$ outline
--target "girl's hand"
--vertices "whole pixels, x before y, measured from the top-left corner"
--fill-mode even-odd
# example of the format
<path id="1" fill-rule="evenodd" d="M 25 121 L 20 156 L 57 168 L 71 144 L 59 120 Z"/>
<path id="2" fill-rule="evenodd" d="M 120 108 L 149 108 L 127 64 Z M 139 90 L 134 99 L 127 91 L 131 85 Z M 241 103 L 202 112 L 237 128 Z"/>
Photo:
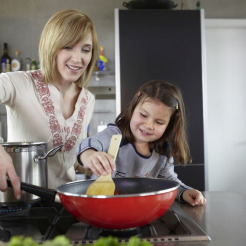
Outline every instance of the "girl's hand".
<path id="1" fill-rule="evenodd" d="M 8 187 L 6 180 L 7 176 L 8 177 L 12 184 L 14 192 L 16 199 L 20 199 L 21 198 L 20 179 L 17 175 L 11 158 L 9 154 L 5 151 L 3 147 L 0 144 L 0 190 L 2 191 L 6 191 Z"/>
<path id="2" fill-rule="evenodd" d="M 191 205 L 191 206 L 202 205 L 206 204 L 206 200 L 200 191 L 193 189 L 188 189 L 183 192 L 183 197 L 184 201 L 185 201 Z"/>
<path id="3" fill-rule="evenodd" d="M 105 152 L 100 152 L 93 149 L 88 149 L 86 150 L 80 154 L 80 159 L 84 166 L 86 168 L 90 169 L 95 175 L 99 176 L 104 175 L 104 176 L 108 174 L 109 173 L 113 173 L 111 172 L 115 171 L 116 166 L 113 157 Z"/>

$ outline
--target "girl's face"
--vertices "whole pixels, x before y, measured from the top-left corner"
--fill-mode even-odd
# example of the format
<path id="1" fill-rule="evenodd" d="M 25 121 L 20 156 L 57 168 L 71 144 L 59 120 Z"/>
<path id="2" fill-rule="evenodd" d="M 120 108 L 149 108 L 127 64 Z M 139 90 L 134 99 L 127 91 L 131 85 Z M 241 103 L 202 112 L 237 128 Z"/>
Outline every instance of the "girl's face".
<path id="1" fill-rule="evenodd" d="M 165 131 L 167 127 L 171 117 L 173 109 L 167 106 L 161 102 L 156 100 L 148 99 L 142 103 L 140 102 L 136 107 L 133 113 L 130 123 L 130 128 L 133 135 L 135 139 L 135 144 L 147 144 L 151 142 L 155 141 L 161 138 Z"/>
<path id="2" fill-rule="evenodd" d="M 92 52 L 93 48 L 92 43 L 92 36 L 90 33 L 87 37 L 77 43 L 76 45 L 72 46 L 67 46 L 60 50 L 57 56 L 57 67 L 60 77 L 58 82 L 61 83 L 70 83 L 78 80 L 82 74 L 83 74 L 91 60 L 92 56 Z"/>

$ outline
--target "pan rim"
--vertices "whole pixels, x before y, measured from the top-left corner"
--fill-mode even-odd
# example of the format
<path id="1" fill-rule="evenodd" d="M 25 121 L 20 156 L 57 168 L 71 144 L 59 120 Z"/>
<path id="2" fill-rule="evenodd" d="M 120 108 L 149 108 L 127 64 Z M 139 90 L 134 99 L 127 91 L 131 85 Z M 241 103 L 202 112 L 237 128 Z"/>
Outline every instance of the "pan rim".
<path id="1" fill-rule="evenodd" d="M 104 195 L 99 195 L 91 196 L 84 194 L 76 194 L 69 192 L 60 190 L 61 188 L 70 184 L 79 183 L 81 183 L 85 181 L 96 181 L 93 179 L 83 180 L 79 180 L 67 183 L 58 187 L 57 189 L 57 193 L 60 194 L 67 196 L 74 197 L 82 197 L 87 198 L 102 199 L 109 198 L 114 199 L 134 197 L 139 197 L 152 196 L 167 193 L 178 189 L 180 185 L 177 181 L 173 180 L 166 179 L 160 178 L 153 178 L 149 177 L 148 179 L 157 180 L 165 180 L 171 182 L 173 182 L 174 186 L 173 187 L 162 190 L 141 193 L 125 194 L 114 195 L 110 196 Z M 136 177 L 138 178 L 132 177 L 124 177 L 127 179 L 146 179 L 146 177 Z M 113 178 L 113 180 L 115 179 L 117 178 Z"/>

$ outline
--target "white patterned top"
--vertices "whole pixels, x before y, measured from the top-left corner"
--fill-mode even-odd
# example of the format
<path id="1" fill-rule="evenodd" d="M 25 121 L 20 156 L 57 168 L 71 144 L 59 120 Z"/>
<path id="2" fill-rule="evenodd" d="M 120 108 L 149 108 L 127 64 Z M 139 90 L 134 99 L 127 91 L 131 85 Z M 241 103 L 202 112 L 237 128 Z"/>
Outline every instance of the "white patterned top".
<path id="1" fill-rule="evenodd" d="M 48 172 L 48 187 L 55 188 L 64 183 L 76 180 L 74 165 L 76 161 L 76 147 L 87 135 L 87 128 L 92 116 L 95 100 L 94 96 L 85 88 L 82 89 L 77 101 L 73 115 L 67 119 L 64 118 L 60 107 L 60 93 L 54 85 L 42 82 L 42 75 L 40 70 L 29 72 L 13 72 L 0 74 L 0 103 L 6 105 L 8 126 L 8 142 L 20 142 L 24 141 L 31 142 L 49 142 L 48 146 L 48 150 L 59 145 L 64 145 L 61 151 L 58 151 L 55 156 L 47 158 Z"/>

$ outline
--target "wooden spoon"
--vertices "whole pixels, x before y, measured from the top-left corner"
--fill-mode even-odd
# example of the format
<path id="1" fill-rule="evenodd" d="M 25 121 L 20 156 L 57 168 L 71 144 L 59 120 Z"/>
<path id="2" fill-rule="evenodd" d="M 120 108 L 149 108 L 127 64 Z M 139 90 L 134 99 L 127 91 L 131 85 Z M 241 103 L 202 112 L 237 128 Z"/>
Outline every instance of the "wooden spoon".
<path id="1" fill-rule="evenodd" d="M 99 195 L 103 195 L 110 196 L 114 195 L 115 189 L 115 184 L 112 179 L 111 174 L 112 173 L 110 173 L 105 176 L 101 176 L 94 181 L 88 188 L 86 194 L 87 195 L 92 196 Z M 110 154 L 114 159 L 115 160 L 116 159 L 119 147 L 122 137 L 122 135 L 118 134 L 120 135 L 113 135 L 111 139 L 110 145 L 108 150 L 108 154 Z"/>

